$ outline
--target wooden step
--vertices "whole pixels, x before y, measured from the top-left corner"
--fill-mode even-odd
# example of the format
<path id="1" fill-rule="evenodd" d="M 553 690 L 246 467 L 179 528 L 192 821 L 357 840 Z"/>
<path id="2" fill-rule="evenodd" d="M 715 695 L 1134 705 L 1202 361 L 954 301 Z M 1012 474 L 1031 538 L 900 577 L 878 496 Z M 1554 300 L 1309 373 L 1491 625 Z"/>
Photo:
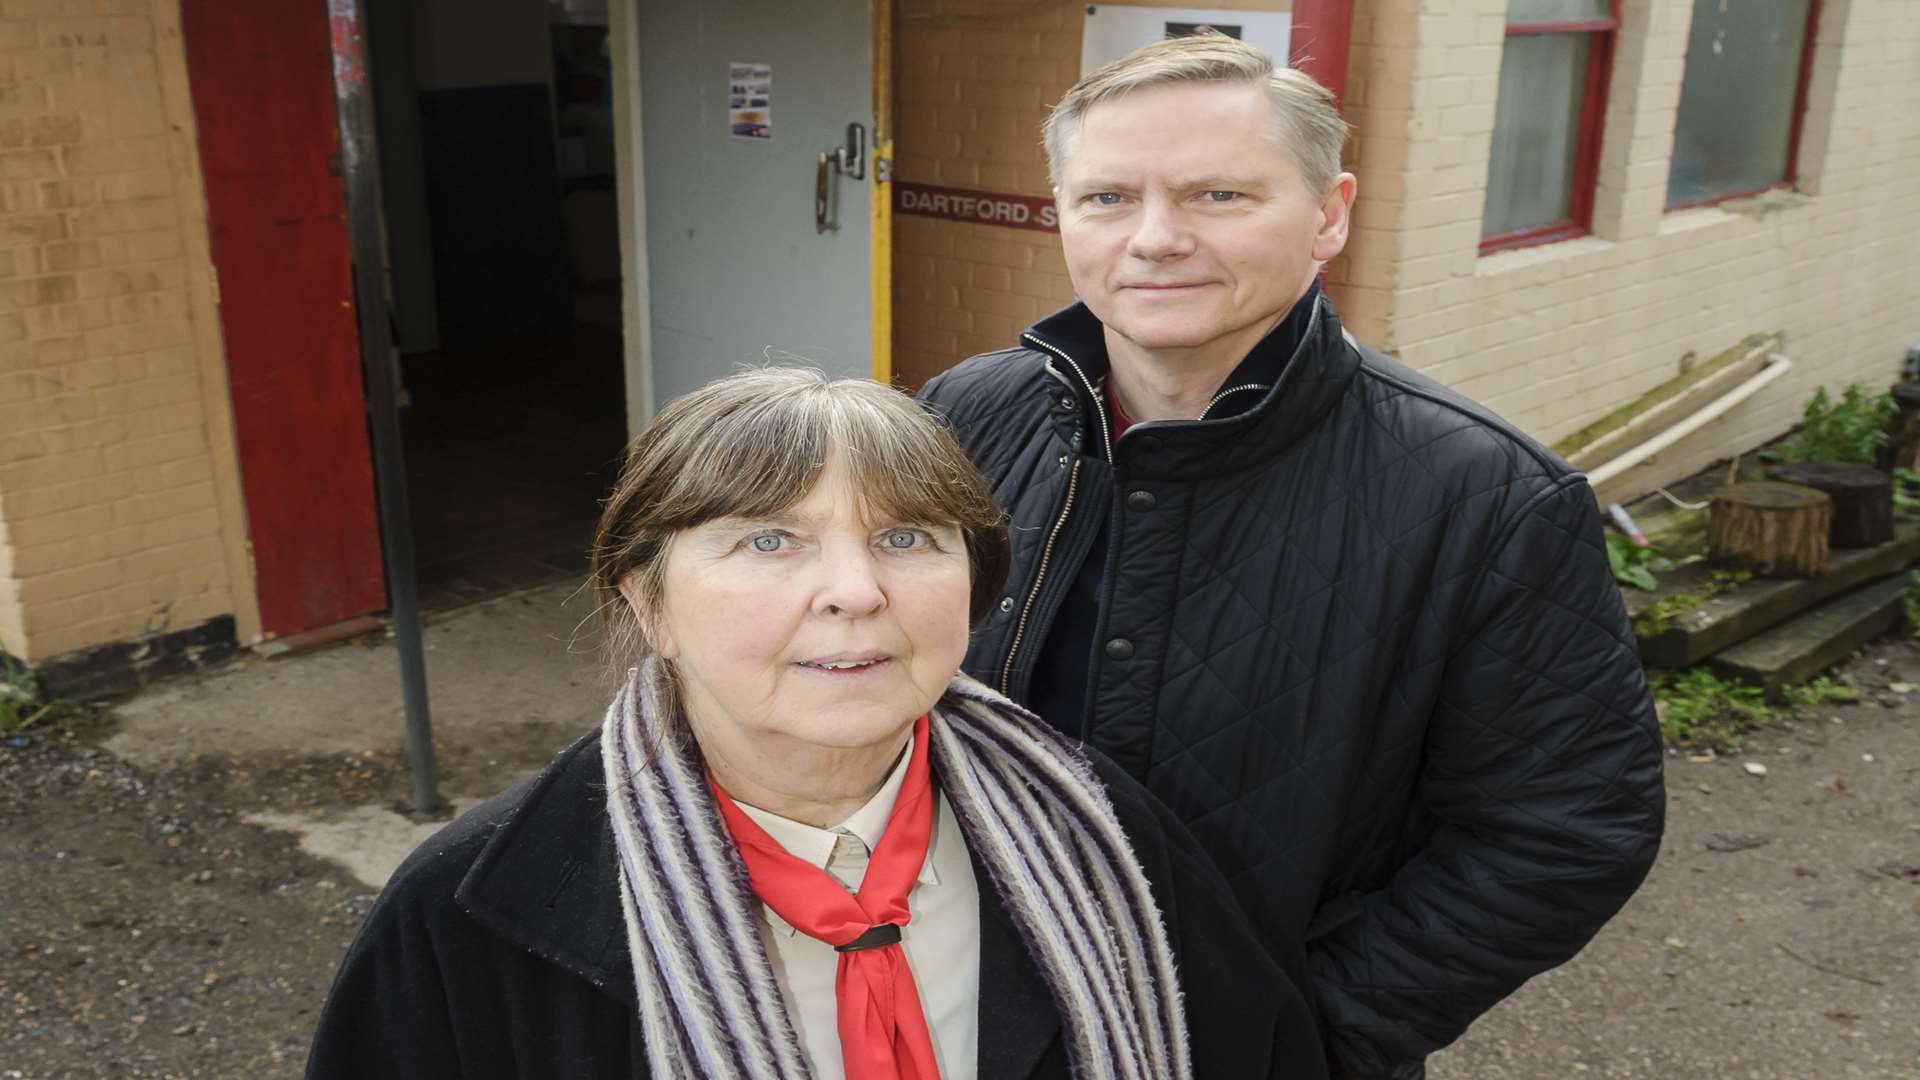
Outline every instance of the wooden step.
<path id="1" fill-rule="evenodd" d="M 1850 655 L 1869 641 L 1903 622 L 1907 577 L 1901 573 L 1832 599 L 1712 657 L 1707 664 L 1718 673 L 1763 687 L 1770 697 L 1777 697 L 1782 687 L 1803 682 Z"/>
<path id="2" fill-rule="evenodd" d="M 1897 523 L 1893 541 L 1870 548 L 1833 550 L 1826 574 L 1812 579 L 1753 579 L 1729 589 L 1672 618 L 1662 632 L 1640 640 L 1641 659 L 1648 667 L 1669 670 L 1687 667 L 1736 645 L 1834 597 L 1904 570 L 1920 558 L 1920 523 Z M 1709 581 L 1712 568 L 1697 563 L 1661 576 L 1660 589 L 1652 593 L 1627 590 L 1628 614 L 1637 616 L 1663 598 L 1695 590 Z"/>

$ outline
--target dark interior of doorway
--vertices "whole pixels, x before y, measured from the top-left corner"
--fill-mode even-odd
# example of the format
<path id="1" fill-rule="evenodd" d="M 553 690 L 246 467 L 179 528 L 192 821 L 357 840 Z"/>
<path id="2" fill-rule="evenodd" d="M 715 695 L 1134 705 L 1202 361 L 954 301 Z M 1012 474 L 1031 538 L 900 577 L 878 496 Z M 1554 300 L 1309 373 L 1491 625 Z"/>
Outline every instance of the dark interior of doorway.
<path id="1" fill-rule="evenodd" d="M 404 94 L 414 107 L 403 114 L 383 108 L 381 133 L 395 336 L 402 353 L 402 416 L 421 605 L 431 612 L 582 574 L 594 526 L 627 437 L 606 27 L 547 0 L 488 0 L 496 15 L 549 31 L 532 48 L 506 24 L 478 35 L 456 7 L 439 0 L 410 0 L 411 14 L 390 32 L 410 37 L 405 53 L 375 47 L 375 93 Z"/>

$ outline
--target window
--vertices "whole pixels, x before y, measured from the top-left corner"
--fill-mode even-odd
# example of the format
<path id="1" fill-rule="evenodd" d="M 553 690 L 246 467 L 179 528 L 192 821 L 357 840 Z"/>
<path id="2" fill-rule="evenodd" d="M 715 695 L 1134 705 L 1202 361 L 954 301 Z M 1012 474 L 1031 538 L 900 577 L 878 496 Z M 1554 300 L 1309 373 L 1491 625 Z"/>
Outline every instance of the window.
<path id="1" fill-rule="evenodd" d="M 1668 209 L 1712 203 L 1793 182 L 1817 0 L 1698 0 L 1694 6 L 1667 191 Z"/>
<path id="2" fill-rule="evenodd" d="M 1590 222 L 1606 85 L 1618 17 L 1615 0 L 1508 0 L 1507 28 L 1502 60 L 1481 241 L 1482 252 L 1567 238 L 1587 232 Z"/>

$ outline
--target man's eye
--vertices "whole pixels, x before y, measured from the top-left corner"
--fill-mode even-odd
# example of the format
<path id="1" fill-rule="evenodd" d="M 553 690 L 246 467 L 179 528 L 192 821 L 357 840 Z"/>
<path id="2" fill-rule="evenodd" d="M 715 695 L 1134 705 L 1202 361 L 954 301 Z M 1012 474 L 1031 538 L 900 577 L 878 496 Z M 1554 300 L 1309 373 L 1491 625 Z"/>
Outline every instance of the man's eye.
<path id="1" fill-rule="evenodd" d="M 1123 198 L 1118 194 L 1111 192 L 1103 192 L 1092 195 L 1091 199 L 1096 205 L 1107 206 L 1117 205 Z"/>
<path id="2" fill-rule="evenodd" d="M 753 550 L 764 553 L 773 553 L 784 549 L 787 544 L 788 538 L 782 533 L 769 532 L 754 535 L 748 542 Z"/>
<path id="3" fill-rule="evenodd" d="M 1208 201 L 1218 203 L 1224 203 L 1234 201 L 1240 197 L 1238 192 L 1219 190 L 1205 192 Z"/>

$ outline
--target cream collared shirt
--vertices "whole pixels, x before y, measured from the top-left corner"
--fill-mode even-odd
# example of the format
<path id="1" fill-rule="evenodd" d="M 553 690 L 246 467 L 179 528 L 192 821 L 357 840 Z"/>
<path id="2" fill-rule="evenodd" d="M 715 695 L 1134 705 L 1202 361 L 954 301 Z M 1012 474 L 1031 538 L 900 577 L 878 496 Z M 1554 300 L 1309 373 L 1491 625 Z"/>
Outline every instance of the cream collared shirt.
<path id="1" fill-rule="evenodd" d="M 942 1080 L 973 1080 L 977 1075 L 978 1012 L 980 959 L 979 892 L 965 842 L 947 799 L 939 799 L 928 854 L 909 898 L 910 921 L 902 933 L 902 946 L 925 1011 Z M 835 979 L 839 955 L 831 946 L 798 932 L 763 904 L 760 929 L 785 1003 L 815 1074 L 821 1080 L 845 1080 L 837 1023 Z M 737 806 L 791 854 L 823 868 L 852 892 L 857 891 L 903 784 L 912 749 L 912 741 L 876 795 L 844 822 L 827 831 L 736 802 Z"/>

